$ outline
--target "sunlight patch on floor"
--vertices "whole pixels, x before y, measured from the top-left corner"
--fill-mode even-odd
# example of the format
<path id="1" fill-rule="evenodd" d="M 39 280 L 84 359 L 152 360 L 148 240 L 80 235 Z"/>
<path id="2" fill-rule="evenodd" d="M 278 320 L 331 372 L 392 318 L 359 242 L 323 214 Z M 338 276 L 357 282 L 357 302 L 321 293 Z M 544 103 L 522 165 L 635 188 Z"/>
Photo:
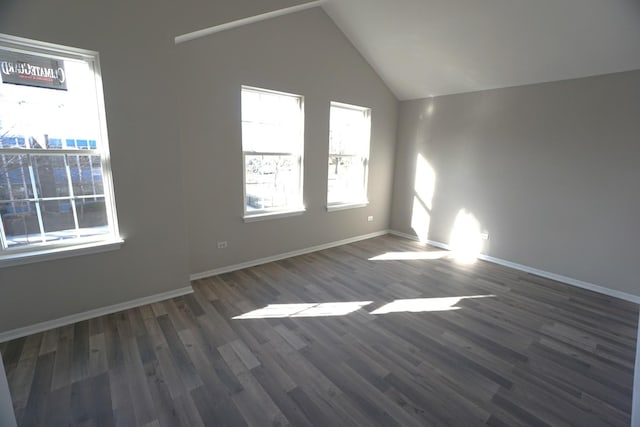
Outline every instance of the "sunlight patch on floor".
<path id="1" fill-rule="evenodd" d="M 376 315 L 398 312 L 422 312 L 445 311 L 457 310 L 463 307 L 455 306 L 461 301 L 465 299 L 470 299 L 494 297 L 496 295 L 477 295 L 473 296 L 450 297 L 436 298 L 425 298 L 403 299 L 399 299 L 385 305 L 370 313 Z"/>
<path id="2" fill-rule="evenodd" d="M 271 304 L 265 307 L 234 317 L 232 319 L 251 319 L 274 318 L 299 317 L 317 317 L 340 316 L 346 315 L 372 303 L 372 301 L 358 301 L 354 302 L 338 302 L 316 303 L 282 304 Z"/>
<path id="3" fill-rule="evenodd" d="M 448 251 L 423 251 L 421 252 L 389 252 L 370 258 L 369 257 L 369 261 L 378 261 L 401 260 L 431 260 L 440 259 L 448 256 L 451 253 Z"/>
<path id="4" fill-rule="evenodd" d="M 259 319 L 297 317 L 326 317 L 347 315 L 373 303 L 373 301 L 356 301 L 354 302 L 299 303 L 285 304 L 271 304 L 259 309 L 254 310 L 232 318 L 237 320 L 248 319 Z M 455 306 L 464 299 L 471 299 L 495 297 L 495 295 L 474 295 L 470 296 L 431 298 L 398 299 L 371 312 L 370 314 L 377 315 L 399 312 L 425 312 L 457 310 L 463 307 Z"/>

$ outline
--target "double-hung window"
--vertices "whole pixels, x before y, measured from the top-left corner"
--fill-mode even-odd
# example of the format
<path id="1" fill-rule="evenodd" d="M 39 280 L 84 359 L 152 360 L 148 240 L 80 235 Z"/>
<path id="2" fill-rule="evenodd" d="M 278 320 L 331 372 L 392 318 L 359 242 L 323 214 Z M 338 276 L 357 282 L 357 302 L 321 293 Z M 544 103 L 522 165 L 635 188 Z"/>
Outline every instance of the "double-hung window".
<path id="1" fill-rule="evenodd" d="M 95 252 L 97 247 L 118 245 L 120 241 L 117 224 L 111 178 L 101 83 L 97 53 L 8 36 L 0 36 L 0 266 L 56 257 L 55 253 Z"/>
<path id="2" fill-rule="evenodd" d="M 328 164 L 328 181 L 327 204 L 329 210 L 364 206 L 368 203 L 367 196 L 367 183 L 369 150 L 370 142 L 371 110 L 367 108 L 340 103 L 332 102 L 330 108 L 330 134 Z"/>
<path id="3" fill-rule="evenodd" d="M 304 211 L 302 192 L 304 132 L 303 96 L 243 86 L 241 92 L 242 142 L 244 169 L 244 218 L 250 220 L 280 214 L 290 214 Z"/>

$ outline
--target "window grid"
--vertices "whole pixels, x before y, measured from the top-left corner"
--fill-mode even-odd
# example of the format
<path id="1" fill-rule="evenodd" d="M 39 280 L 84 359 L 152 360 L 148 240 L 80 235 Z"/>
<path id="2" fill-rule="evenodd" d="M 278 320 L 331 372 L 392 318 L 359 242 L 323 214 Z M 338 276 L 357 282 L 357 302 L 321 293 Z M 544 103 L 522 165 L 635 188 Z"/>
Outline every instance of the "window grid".
<path id="1" fill-rule="evenodd" d="M 367 185 L 370 138 L 370 122 L 371 110 L 368 108 L 335 102 L 331 102 L 330 111 L 330 134 L 328 164 L 327 207 L 336 207 L 348 205 L 359 205 L 367 203 Z"/>
<path id="2" fill-rule="evenodd" d="M 10 265 L 15 257 L 34 256 L 34 260 L 43 259 L 43 255 L 63 248 L 86 247 L 87 244 L 108 244 L 121 242 L 118 231 L 111 179 L 104 112 L 104 106 L 97 53 L 73 48 L 69 48 L 0 34 L 0 54 L 6 59 L 23 54 L 59 60 L 73 79 L 62 92 L 37 86 L 0 83 L 2 98 L 0 120 L 5 126 L 0 133 L 0 263 Z M 75 135 L 90 136 L 89 139 L 69 139 Z M 51 133 L 63 138 L 49 138 Z M 28 114 L 36 111 L 51 114 Z"/>
<path id="3" fill-rule="evenodd" d="M 65 238 L 79 238 L 94 235 L 101 235 L 106 233 L 105 227 L 95 227 L 91 230 L 81 226 L 78 213 L 79 205 L 83 211 L 88 202 L 98 203 L 106 198 L 104 192 L 99 191 L 99 187 L 96 175 L 95 160 L 100 164 L 100 154 L 96 151 L 77 153 L 60 153 L 56 150 L 22 150 L 19 155 L 27 160 L 19 161 L 20 181 L 17 186 L 24 188 L 25 197 L 15 197 L 14 185 L 9 175 L 10 168 L 3 167 L 6 189 L 9 199 L 0 199 L 0 206 L 8 206 L 8 214 L 30 214 L 30 207 L 25 211 L 17 207 L 26 203 L 28 207 L 33 204 L 38 224 L 37 241 L 31 241 L 24 218 L 25 237 L 22 244 L 43 243 L 60 239 L 61 233 L 47 232 L 44 222 L 43 204 L 50 202 L 57 202 L 65 206 L 70 210 L 73 222 L 73 227 L 66 230 Z M 44 196 L 37 186 L 41 180 L 37 171 L 37 157 L 59 158 L 63 160 L 64 168 L 56 168 L 64 172 L 64 178 L 63 187 L 67 188 L 68 195 Z M 1 231 L 2 246 L 4 249 L 21 246 L 15 239 L 9 239 L 4 231 L 5 225 Z M 83 172 L 88 168 L 82 168 L 81 157 L 86 157 L 86 162 L 89 166 L 89 177 L 85 180 Z M 75 160 L 74 171 L 79 178 L 75 183 L 72 176 L 72 168 L 69 159 Z M 85 193 L 85 188 L 89 187 L 89 194 L 75 194 L 74 184 L 80 189 L 80 193 Z M 1 156 L 3 166 L 7 164 L 7 154 L 3 152 Z M 99 168 L 100 185 L 102 182 L 102 167 Z M 29 176 L 28 183 L 25 176 Z M 26 197 L 31 193 L 33 197 Z"/>
<path id="4" fill-rule="evenodd" d="M 302 202 L 303 134 L 303 98 L 297 95 L 260 89 L 242 85 L 242 130 L 244 193 L 244 218 L 269 214 L 274 214 L 304 209 Z"/>

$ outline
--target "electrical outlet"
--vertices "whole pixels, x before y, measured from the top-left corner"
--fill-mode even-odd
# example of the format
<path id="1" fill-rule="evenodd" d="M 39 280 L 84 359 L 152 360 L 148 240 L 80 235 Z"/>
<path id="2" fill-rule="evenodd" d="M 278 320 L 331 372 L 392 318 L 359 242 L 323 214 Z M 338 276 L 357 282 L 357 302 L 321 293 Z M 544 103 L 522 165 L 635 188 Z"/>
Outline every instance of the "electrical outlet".
<path id="1" fill-rule="evenodd" d="M 217 247 L 218 249 L 222 249 L 227 248 L 227 241 L 220 241 L 218 242 L 217 243 Z"/>
<path id="2" fill-rule="evenodd" d="M 367 219 L 368 222 L 372 222 L 373 220 L 373 216 L 368 216 Z"/>

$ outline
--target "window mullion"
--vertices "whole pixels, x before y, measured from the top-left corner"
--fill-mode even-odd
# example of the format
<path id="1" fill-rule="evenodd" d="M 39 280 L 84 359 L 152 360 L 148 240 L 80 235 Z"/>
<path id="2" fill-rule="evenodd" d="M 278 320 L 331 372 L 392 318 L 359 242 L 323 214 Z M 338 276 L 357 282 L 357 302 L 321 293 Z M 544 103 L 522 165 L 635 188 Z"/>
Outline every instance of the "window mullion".
<path id="1" fill-rule="evenodd" d="M 11 206 L 14 211 L 15 211 L 15 204 L 13 195 L 13 191 L 9 176 L 8 167 L 5 167 L 4 172 L 5 178 L 8 185 L 7 185 L 9 193 L 9 199 L 11 202 Z M 2 159 L 3 165 L 7 165 L 6 158 L 5 154 L 2 154 Z M 0 219 L 0 226 L 2 222 L 0 217 Z"/>
<path id="2" fill-rule="evenodd" d="M 33 168 L 33 157 L 31 154 L 27 154 L 28 166 L 32 189 L 35 200 L 36 198 L 35 204 L 36 212 L 41 236 L 41 240 L 43 243 L 46 242 L 46 236 L 44 226 L 42 213 L 40 204 L 39 195 L 36 183 L 35 176 Z M 24 230 L 27 231 L 27 235 L 29 230 Z"/>
<path id="3" fill-rule="evenodd" d="M 75 200 L 73 187 L 71 177 L 70 169 L 68 161 L 68 155 L 65 153 L 64 158 L 65 171 L 66 175 L 71 207 L 73 215 L 75 229 L 76 231 L 76 236 L 79 236 L 79 224 L 77 214 L 76 202 Z"/>
<path id="4" fill-rule="evenodd" d="M 12 187 L 9 177 L 8 168 L 5 166 L 4 171 L 4 176 L 8 185 L 9 194 L 9 198 L 11 201 L 12 208 L 15 212 L 15 207 L 13 194 Z M 7 247 L 7 242 L 6 237 L 4 231 L 4 221 L 0 213 L 0 242 L 3 249 Z M 2 153 L 2 165 L 7 165 L 6 156 Z"/>
<path id="5" fill-rule="evenodd" d="M 4 229 L 3 221 L 0 215 L 0 244 L 1 242 L 0 253 L 9 246 L 8 245 Z"/>
<path id="6" fill-rule="evenodd" d="M 92 192 L 95 196 L 96 192 L 96 186 L 94 177 L 93 164 L 93 155 L 89 155 L 89 169 L 91 173 Z"/>

